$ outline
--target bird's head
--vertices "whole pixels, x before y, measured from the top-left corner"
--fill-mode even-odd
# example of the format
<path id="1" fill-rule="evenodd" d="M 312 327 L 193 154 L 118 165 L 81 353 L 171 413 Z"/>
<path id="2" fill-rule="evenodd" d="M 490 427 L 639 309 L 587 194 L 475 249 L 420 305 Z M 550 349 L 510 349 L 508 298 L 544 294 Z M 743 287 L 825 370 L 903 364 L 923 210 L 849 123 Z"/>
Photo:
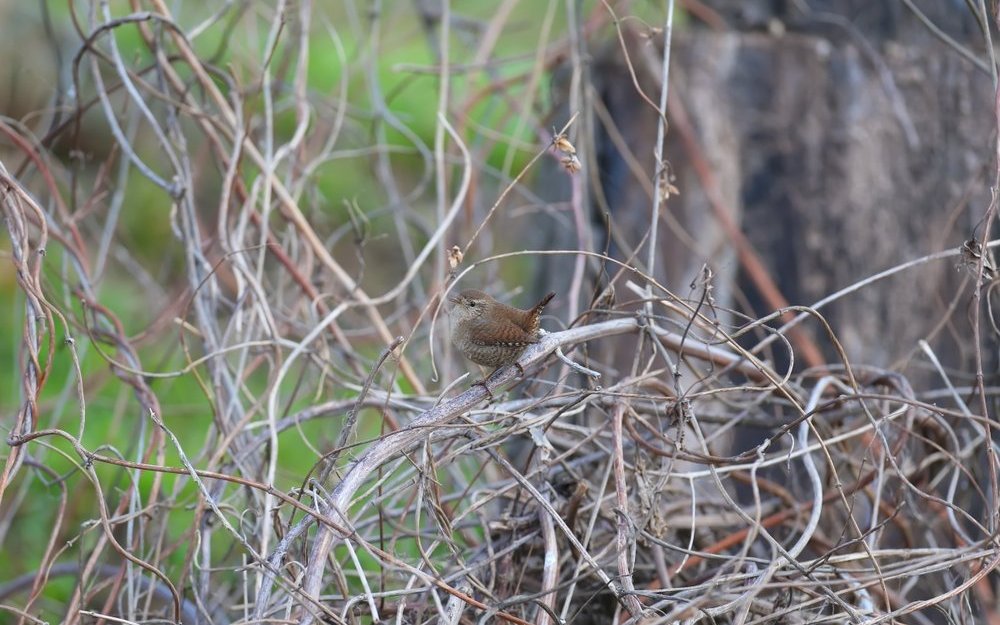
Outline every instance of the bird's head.
<path id="1" fill-rule="evenodd" d="M 469 289 L 453 295 L 449 297 L 449 301 L 452 305 L 450 310 L 450 314 L 456 322 L 475 319 L 487 313 L 495 302 L 490 296 L 481 291 Z"/>

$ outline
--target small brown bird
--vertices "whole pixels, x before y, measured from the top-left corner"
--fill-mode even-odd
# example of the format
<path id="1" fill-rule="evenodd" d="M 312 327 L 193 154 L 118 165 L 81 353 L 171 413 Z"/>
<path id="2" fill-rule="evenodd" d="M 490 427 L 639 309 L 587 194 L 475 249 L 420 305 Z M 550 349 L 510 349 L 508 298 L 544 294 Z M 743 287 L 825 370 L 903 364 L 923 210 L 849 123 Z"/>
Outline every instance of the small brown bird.
<path id="1" fill-rule="evenodd" d="M 531 309 L 523 310 L 500 303 L 482 291 L 466 290 L 451 297 L 452 342 L 465 357 L 477 364 L 495 369 L 512 364 L 518 365 L 517 359 L 529 345 L 537 343 L 540 317 L 542 310 L 556 294 L 552 291 L 545 296 Z"/>

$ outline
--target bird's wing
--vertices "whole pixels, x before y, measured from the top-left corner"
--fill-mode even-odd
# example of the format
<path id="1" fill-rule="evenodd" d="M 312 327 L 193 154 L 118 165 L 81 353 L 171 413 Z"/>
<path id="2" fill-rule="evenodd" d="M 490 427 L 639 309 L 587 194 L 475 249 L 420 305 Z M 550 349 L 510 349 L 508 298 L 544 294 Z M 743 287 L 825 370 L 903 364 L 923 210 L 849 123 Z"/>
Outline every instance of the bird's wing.
<path id="1" fill-rule="evenodd" d="M 509 320 L 505 319 L 499 319 L 492 322 L 473 323 L 470 328 L 469 337 L 473 343 L 486 346 L 502 344 L 511 345 L 526 345 L 539 342 L 537 338 Z"/>

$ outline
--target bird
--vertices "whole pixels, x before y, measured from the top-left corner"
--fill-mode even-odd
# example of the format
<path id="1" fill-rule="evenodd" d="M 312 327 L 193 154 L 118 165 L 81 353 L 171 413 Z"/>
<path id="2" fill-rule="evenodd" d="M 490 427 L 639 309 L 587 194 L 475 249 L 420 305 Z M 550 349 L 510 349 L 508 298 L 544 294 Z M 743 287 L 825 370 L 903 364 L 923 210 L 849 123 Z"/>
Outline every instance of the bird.
<path id="1" fill-rule="evenodd" d="M 527 347 L 538 342 L 541 312 L 554 296 L 555 292 L 549 292 L 532 308 L 523 310 L 501 303 L 482 291 L 470 288 L 448 298 L 452 305 L 450 312 L 452 320 L 451 340 L 464 357 L 481 366 L 493 368 L 494 372 L 500 368 L 514 364 L 523 376 L 523 370 L 517 360 Z M 481 385 L 491 394 L 484 380 L 474 385 Z"/>

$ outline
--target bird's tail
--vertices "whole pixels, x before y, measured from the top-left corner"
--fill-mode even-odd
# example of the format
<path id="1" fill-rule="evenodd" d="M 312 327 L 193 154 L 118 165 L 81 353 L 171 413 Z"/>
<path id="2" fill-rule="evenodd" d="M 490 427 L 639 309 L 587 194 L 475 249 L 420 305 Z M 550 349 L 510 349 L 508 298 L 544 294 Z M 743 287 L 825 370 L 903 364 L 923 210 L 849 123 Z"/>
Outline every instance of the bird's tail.
<path id="1" fill-rule="evenodd" d="M 542 298 L 531 310 L 537 314 L 541 312 L 550 301 L 555 297 L 556 293 L 554 292 L 550 292 Z"/>

